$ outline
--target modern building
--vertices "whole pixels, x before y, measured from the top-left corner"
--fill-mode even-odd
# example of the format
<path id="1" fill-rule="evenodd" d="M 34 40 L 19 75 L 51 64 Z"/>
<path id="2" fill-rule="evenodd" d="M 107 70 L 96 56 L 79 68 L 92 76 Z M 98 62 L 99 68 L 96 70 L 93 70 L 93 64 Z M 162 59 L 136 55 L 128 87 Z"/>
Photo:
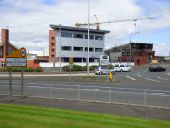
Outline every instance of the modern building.
<path id="1" fill-rule="evenodd" d="M 74 59 L 72 60 L 75 62 L 86 62 L 86 61 L 88 57 L 88 29 L 86 28 L 73 27 L 67 26 L 55 25 L 51 25 L 49 26 L 53 29 L 51 30 L 49 30 L 49 62 L 59 62 L 61 56 L 61 61 L 64 62 L 68 62 L 70 57 Z M 104 55 L 104 48 L 105 38 L 105 34 L 109 33 L 111 31 L 102 30 L 90 29 L 89 40 L 90 38 L 89 47 L 89 62 L 99 62 L 99 59 L 101 55 Z"/>
<path id="2" fill-rule="evenodd" d="M 110 61 L 113 62 L 134 62 L 135 65 L 144 65 L 150 63 L 151 63 L 152 59 L 154 59 L 155 55 L 155 51 L 153 51 L 153 44 L 151 43 L 127 43 L 129 44 L 125 44 L 117 47 L 114 47 L 105 51 L 106 54 L 110 56 Z"/>

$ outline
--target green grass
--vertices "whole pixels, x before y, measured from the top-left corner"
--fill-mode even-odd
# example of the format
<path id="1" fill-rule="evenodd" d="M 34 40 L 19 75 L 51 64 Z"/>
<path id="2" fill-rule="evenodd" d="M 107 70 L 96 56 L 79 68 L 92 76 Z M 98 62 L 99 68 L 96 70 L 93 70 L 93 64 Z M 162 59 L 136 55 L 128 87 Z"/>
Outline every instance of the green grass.
<path id="1" fill-rule="evenodd" d="M 41 107 L 24 106 L 20 105 L 2 104 L 0 104 L 0 128 L 170 128 L 170 121 L 153 120 L 136 118 L 123 116 L 119 116 L 105 115 L 99 114 L 89 113 L 74 111 L 55 109 L 52 109 Z"/>

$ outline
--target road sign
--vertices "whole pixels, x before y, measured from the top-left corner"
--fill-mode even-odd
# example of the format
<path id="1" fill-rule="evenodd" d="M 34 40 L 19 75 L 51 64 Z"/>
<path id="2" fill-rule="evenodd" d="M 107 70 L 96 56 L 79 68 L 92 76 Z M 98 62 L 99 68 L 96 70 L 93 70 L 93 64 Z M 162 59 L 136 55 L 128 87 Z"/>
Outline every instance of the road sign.
<path id="1" fill-rule="evenodd" d="M 18 49 L 18 50 L 11 53 L 11 54 L 6 57 L 6 67 L 26 67 L 27 65 L 26 53 L 26 49 L 25 48 L 22 48 Z"/>
<path id="2" fill-rule="evenodd" d="M 73 64 L 73 58 L 71 56 L 69 59 L 69 64 Z"/>
<path id="3" fill-rule="evenodd" d="M 27 65 L 27 63 L 26 58 L 6 58 L 6 67 L 26 67 Z"/>
<path id="4" fill-rule="evenodd" d="M 7 58 L 26 58 L 26 49 L 25 48 L 22 48 L 18 49 L 19 50 L 12 52 L 9 56 L 8 54 Z"/>

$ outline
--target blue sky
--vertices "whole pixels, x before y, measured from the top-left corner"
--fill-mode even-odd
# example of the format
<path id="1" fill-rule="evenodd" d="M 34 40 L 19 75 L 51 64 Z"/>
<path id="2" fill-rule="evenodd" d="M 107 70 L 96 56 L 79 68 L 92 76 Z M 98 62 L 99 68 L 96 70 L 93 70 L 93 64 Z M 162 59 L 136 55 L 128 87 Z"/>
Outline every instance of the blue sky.
<path id="1" fill-rule="evenodd" d="M 36 50 L 41 51 L 47 50 L 48 46 L 48 38 L 49 24 L 58 24 L 74 26 L 75 22 L 87 22 L 87 4 L 88 0 L 0 0 L 0 28 L 4 28 L 8 26 L 10 30 L 10 41 L 18 47 L 25 47 L 32 52 Z M 100 21 L 111 21 L 119 19 L 129 19 L 138 18 L 146 16 L 155 17 L 156 19 L 152 20 L 138 21 L 135 31 L 133 22 L 128 22 L 109 24 L 103 24 L 100 29 L 110 30 L 110 34 L 106 35 L 106 41 L 105 45 L 107 49 L 116 45 L 125 43 L 129 41 L 129 34 L 139 30 L 139 34 L 133 35 L 132 41 L 137 42 L 150 42 L 154 44 L 154 50 L 156 51 L 156 55 L 169 55 L 170 47 L 170 7 L 170 0 L 90 0 L 91 4 L 90 17 L 91 17 L 90 22 L 96 22 L 93 14 L 97 14 Z"/>

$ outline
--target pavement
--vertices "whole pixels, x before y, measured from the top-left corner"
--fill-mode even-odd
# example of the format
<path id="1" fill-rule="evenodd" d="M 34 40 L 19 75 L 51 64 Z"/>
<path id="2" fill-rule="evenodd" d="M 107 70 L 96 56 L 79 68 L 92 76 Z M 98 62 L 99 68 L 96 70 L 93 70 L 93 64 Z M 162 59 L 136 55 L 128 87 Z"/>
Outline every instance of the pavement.
<path id="1" fill-rule="evenodd" d="M 138 117 L 148 119 L 153 119 L 170 120 L 170 109 L 154 108 L 150 107 L 146 107 L 134 106 L 117 104 L 103 103 L 88 102 L 84 102 L 68 100 L 59 100 L 43 98 L 24 98 L 24 99 L 17 97 L 16 96 L 12 102 L 11 103 L 7 96 L 0 96 L 0 103 L 14 104 L 40 106 L 54 108 L 70 110 L 74 110 L 87 112 L 91 112 L 104 114 L 117 115 L 129 116 L 134 117 Z"/>

